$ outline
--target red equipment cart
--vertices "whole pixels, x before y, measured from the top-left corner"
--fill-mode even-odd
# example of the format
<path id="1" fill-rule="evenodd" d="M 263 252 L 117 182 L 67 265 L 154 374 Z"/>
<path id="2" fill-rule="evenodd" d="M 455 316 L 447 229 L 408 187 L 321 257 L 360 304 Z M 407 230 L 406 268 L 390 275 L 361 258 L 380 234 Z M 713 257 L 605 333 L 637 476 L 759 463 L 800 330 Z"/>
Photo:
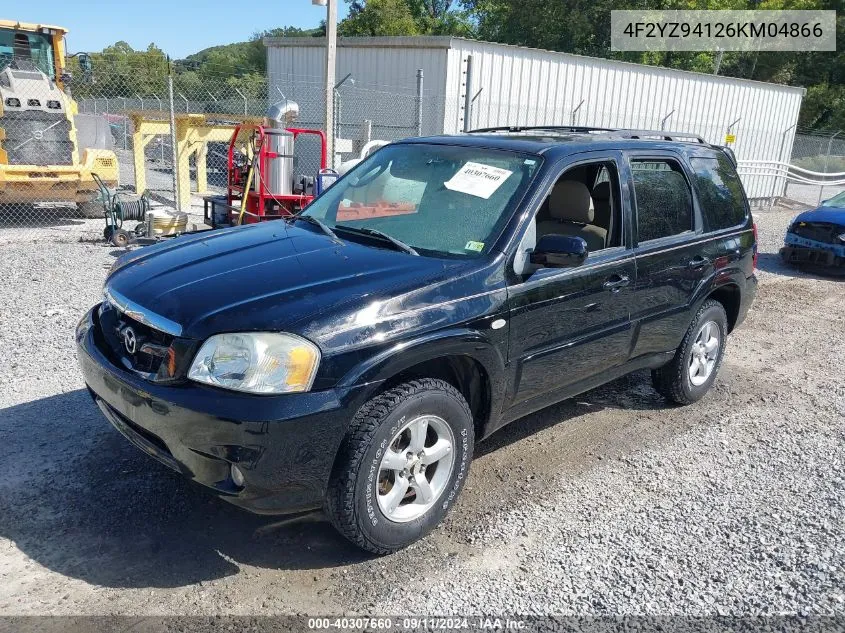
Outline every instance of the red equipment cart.
<path id="1" fill-rule="evenodd" d="M 314 198 L 314 178 L 302 177 L 301 182 L 294 182 L 293 167 L 293 150 L 297 137 L 305 134 L 318 136 L 321 144 L 320 170 L 326 170 L 327 154 L 325 134 L 320 130 L 297 128 L 275 128 L 251 124 L 240 124 L 235 128 L 228 147 L 227 164 L 228 178 L 225 204 L 222 196 L 206 199 L 206 222 L 214 226 L 231 226 L 287 217 L 299 212 Z M 253 156 L 245 156 L 237 150 L 238 140 L 242 134 L 248 134 Z"/>

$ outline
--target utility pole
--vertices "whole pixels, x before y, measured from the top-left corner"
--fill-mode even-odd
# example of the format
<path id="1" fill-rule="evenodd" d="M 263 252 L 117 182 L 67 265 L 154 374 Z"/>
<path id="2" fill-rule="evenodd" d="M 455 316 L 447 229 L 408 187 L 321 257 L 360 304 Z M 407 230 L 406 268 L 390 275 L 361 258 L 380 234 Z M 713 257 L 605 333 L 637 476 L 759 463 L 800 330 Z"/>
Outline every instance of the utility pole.
<path id="1" fill-rule="evenodd" d="M 325 94 L 325 126 L 328 162 L 330 167 L 334 167 L 334 93 L 336 73 L 337 10 L 337 0 L 312 0 L 312 4 L 327 7 L 326 31 L 326 71 Z"/>

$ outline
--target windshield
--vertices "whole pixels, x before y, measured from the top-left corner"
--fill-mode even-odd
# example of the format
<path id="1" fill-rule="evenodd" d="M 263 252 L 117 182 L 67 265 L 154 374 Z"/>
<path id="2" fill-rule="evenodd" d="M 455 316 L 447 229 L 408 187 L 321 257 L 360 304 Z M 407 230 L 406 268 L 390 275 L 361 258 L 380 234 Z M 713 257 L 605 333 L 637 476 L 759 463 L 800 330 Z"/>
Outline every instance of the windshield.
<path id="1" fill-rule="evenodd" d="M 837 195 L 823 202 L 821 206 L 832 207 L 845 207 L 845 192 L 842 192 Z"/>
<path id="2" fill-rule="evenodd" d="M 54 61 L 52 39 L 50 35 L 38 33 L 17 31 L 12 29 L 0 29 L 0 70 L 9 65 L 14 59 L 22 69 L 27 69 L 33 66 L 55 80 Z"/>
<path id="3" fill-rule="evenodd" d="M 424 255 L 455 257 L 478 257 L 489 249 L 525 192 L 542 161 L 539 156 L 479 148 L 420 144 L 398 144 L 384 147 L 358 165 L 306 208 L 302 215 L 317 218 L 336 231 L 341 238 L 360 237 L 355 228 L 376 230 L 404 243 Z"/>

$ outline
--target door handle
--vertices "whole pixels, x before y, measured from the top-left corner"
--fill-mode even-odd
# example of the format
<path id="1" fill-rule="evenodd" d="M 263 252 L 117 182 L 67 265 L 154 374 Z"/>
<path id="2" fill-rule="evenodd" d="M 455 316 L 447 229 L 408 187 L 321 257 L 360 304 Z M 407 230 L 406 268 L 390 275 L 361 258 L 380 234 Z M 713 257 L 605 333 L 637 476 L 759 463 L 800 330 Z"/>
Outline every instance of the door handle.
<path id="1" fill-rule="evenodd" d="M 711 261 L 707 258 L 700 256 L 696 256 L 690 260 L 687 264 L 687 268 L 691 269 L 695 269 L 703 267 Z"/>
<path id="2" fill-rule="evenodd" d="M 630 280 L 628 276 L 624 275 L 615 274 L 607 278 L 607 279 L 603 284 L 603 287 L 613 292 L 618 292 L 618 290 L 630 284 Z"/>

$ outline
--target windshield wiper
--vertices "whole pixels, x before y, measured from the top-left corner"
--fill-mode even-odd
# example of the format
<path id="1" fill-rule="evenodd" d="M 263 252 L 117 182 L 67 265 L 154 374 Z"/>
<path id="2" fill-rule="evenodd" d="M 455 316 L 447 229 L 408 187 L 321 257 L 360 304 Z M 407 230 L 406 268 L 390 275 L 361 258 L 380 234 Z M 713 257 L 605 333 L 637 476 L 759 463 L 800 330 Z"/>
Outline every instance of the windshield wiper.
<path id="1" fill-rule="evenodd" d="M 385 233 L 379 230 L 365 227 L 354 227 L 350 226 L 336 225 L 335 230 L 339 229 L 346 231 L 353 232 L 375 237 L 380 238 L 390 243 L 398 249 L 411 255 L 419 256 L 419 253 L 412 247 L 404 242 Z"/>
<path id="2" fill-rule="evenodd" d="M 335 240 L 339 239 L 335 232 L 330 227 L 320 220 L 312 216 L 296 215 L 292 217 L 291 221 L 300 220 L 308 222 L 316 226 L 328 236 Z"/>

